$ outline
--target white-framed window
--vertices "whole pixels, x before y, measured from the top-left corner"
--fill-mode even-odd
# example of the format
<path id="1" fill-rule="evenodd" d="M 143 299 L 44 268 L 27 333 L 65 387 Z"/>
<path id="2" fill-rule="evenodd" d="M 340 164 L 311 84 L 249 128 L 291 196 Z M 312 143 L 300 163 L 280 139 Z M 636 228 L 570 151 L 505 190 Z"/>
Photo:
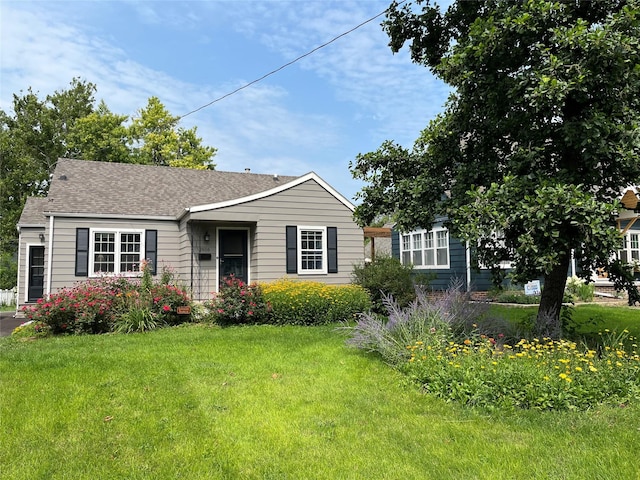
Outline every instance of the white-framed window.
<path id="1" fill-rule="evenodd" d="M 439 227 L 428 231 L 424 230 L 417 230 L 409 233 L 401 234 L 401 262 L 406 265 L 411 264 L 418 267 L 429 269 L 448 269 L 450 266 L 449 243 L 449 231 L 445 228 Z"/>
<path id="2" fill-rule="evenodd" d="M 494 246 L 502 249 L 506 248 L 506 243 L 504 237 L 504 233 L 500 231 L 501 232 L 492 232 L 490 237 Z M 513 263 L 511 259 L 500 260 L 499 265 L 502 270 L 513 269 Z M 489 269 L 490 267 L 480 262 L 478 266 L 481 269 Z"/>
<path id="3" fill-rule="evenodd" d="M 623 237 L 623 248 L 619 251 L 620 259 L 621 261 L 629 263 L 640 263 L 640 232 L 636 232 L 628 231 Z"/>
<path id="4" fill-rule="evenodd" d="M 140 270 L 140 263 L 143 259 L 144 245 L 144 230 L 134 230 L 92 229 L 90 233 L 89 271 L 91 276 L 108 274 L 121 275 L 137 275 Z"/>
<path id="5" fill-rule="evenodd" d="M 312 226 L 298 226 L 298 274 L 327 274 L 327 232 L 326 227 Z"/>

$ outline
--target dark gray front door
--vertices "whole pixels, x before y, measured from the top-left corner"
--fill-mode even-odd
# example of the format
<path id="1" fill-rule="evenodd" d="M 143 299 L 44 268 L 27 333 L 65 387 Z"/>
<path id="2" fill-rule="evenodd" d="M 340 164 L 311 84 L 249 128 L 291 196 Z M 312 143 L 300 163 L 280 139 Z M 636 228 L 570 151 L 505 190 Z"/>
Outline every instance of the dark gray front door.
<path id="1" fill-rule="evenodd" d="M 44 277 L 44 246 L 29 246 L 28 295 L 28 302 L 34 302 L 43 297 Z"/>
<path id="2" fill-rule="evenodd" d="M 248 263 L 247 230 L 219 230 L 219 276 L 221 284 L 227 277 L 233 274 L 234 277 L 241 280 L 246 283 L 248 282 Z"/>

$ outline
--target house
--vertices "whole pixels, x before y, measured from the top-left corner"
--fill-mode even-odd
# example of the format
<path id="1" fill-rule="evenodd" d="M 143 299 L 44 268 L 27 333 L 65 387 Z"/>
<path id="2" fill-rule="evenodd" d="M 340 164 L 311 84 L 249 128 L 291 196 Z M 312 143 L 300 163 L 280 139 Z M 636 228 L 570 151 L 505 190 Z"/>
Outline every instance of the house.
<path id="1" fill-rule="evenodd" d="M 446 290 L 454 279 L 460 280 L 467 291 L 474 292 L 485 292 L 493 287 L 490 270 L 485 268 L 476 269 L 472 264 L 471 251 L 465 242 L 452 236 L 444 225 L 444 218 L 439 218 L 430 230 L 419 229 L 409 232 L 400 232 L 394 229 L 391 234 L 392 246 L 392 255 L 406 265 L 413 264 L 415 272 L 429 275 L 433 278 L 429 285 L 433 290 Z M 622 260 L 636 265 L 636 272 L 640 271 L 640 220 L 640 201 L 638 197 L 639 192 L 634 188 L 628 188 L 621 198 L 622 208 L 619 213 L 616 228 L 621 232 L 622 240 L 618 256 Z M 593 272 L 592 277 L 596 290 L 602 293 L 610 293 L 614 291 L 613 284 L 607 277 L 606 272 Z M 567 275 L 571 276 L 576 275 L 578 269 L 573 258 Z M 501 268 L 507 271 L 512 267 L 509 261 L 501 263 Z M 510 283 L 507 277 L 502 284 L 507 287 Z"/>
<path id="2" fill-rule="evenodd" d="M 154 275 L 160 274 L 163 268 L 171 268 L 196 300 L 209 299 L 224 277 L 232 274 L 246 282 L 268 282 L 285 276 L 334 284 L 350 283 L 352 266 L 363 261 L 362 231 L 353 220 L 354 205 L 313 172 L 299 177 L 187 169 L 66 159 L 59 159 L 52 175 L 47 198 L 28 198 L 19 221 L 19 259 L 18 304 L 29 303 L 78 281 L 103 275 L 139 276 L 140 261 L 148 259 Z"/>

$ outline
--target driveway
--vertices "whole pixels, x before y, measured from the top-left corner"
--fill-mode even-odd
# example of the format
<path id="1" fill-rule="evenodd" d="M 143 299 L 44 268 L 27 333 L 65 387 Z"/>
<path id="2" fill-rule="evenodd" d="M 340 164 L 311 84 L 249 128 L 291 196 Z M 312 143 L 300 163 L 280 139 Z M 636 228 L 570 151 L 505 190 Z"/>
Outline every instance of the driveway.
<path id="1" fill-rule="evenodd" d="M 2 311 L 0 314 L 0 336 L 6 336 L 10 335 L 13 330 L 22 323 L 27 320 L 23 317 L 19 318 L 15 318 L 15 311 Z"/>

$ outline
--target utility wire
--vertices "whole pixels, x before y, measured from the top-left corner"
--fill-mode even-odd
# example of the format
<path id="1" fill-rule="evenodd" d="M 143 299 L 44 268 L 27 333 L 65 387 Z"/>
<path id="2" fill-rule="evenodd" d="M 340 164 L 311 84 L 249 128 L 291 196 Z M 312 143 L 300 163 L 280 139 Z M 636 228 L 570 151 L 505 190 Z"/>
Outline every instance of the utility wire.
<path id="1" fill-rule="evenodd" d="M 378 14 L 368 19 L 347 31 L 335 37 L 323 44 L 317 47 L 270 72 L 222 96 L 215 99 L 210 102 L 195 109 L 179 117 L 180 119 L 197 112 L 214 104 L 228 97 L 233 95 L 246 88 L 257 83 L 297 62 L 306 57 L 327 46 L 341 38 L 349 34 L 385 14 L 389 10 L 388 8 Z M 397 3 L 399 6 L 408 0 L 403 0 Z"/>

